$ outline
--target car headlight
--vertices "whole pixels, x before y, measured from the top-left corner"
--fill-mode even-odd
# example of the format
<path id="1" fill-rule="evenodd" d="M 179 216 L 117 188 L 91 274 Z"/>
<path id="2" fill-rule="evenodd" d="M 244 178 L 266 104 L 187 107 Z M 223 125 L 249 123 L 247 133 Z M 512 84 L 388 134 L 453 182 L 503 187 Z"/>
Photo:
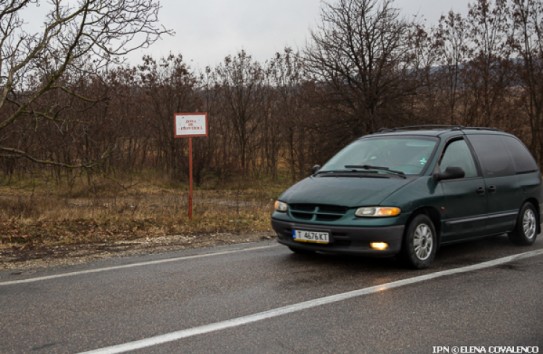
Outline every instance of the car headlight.
<path id="1" fill-rule="evenodd" d="M 401 213 L 401 209 L 396 207 L 361 207 L 356 210 L 355 215 L 358 217 L 393 217 L 398 215 Z"/>
<path id="2" fill-rule="evenodd" d="M 277 200 L 276 202 L 275 200 L 274 207 L 275 211 L 282 212 L 286 212 L 288 208 L 288 204 Z"/>

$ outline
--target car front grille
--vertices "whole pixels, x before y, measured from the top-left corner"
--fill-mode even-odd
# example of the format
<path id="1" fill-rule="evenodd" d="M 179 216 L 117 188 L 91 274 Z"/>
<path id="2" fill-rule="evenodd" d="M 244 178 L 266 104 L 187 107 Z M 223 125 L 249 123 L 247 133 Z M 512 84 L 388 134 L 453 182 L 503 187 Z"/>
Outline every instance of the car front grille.
<path id="1" fill-rule="evenodd" d="M 301 204 L 290 204 L 289 207 L 290 214 L 293 218 L 301 220 L 320 221 L 335 221 L 339 219 L 344 216 L 347 211 L 347 207 L 331 205 L 302 204 Z"/>

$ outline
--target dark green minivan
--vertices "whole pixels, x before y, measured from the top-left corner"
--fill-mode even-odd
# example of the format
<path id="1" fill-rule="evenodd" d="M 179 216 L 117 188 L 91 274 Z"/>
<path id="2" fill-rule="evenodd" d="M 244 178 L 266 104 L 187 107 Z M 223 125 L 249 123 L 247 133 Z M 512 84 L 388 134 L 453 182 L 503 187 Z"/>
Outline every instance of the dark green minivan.
<path id="1" fill-rule="evenodd" d="M 426 268 L 432 263 L 439 245 L 506 233 L 515 244 L 532 245 L 540 231 L 543 208 L 542 176 L 539 167 L 525 145 L 513 135 L 493 129 L 454 127 L 407 127 L 385 130 L 360 138 L 344 148 L 321 167 L 316 166 L 314 173 L 286 190 L 276 201 L 272 219 L 272 226 L 278 237 L 278 242 L 287 246 L 295 253 L 327 252 L 368 255 L 400 255 L 414 268 Z"/>

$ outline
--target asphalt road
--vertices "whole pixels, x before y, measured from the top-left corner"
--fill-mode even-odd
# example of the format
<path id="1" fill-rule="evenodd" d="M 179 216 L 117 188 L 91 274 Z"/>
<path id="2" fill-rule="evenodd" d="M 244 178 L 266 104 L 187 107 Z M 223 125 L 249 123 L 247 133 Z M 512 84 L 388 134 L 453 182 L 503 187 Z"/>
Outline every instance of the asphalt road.
<path id="1" fill-rule="evenodd" d="M 0 271 L 0 353 L 74 353 L 101 349 L 105 353 L 125 351 L 148 353 L 437 353 L 441 350 L 452 352 L 494 352 L 501 346 L 535 347 L 543 353 L 543 239 L 541 235 L 533 247 L 516 247 L 505 236 L 441 248 L 433 268 L 422 271 L 405 270 L 395 259 L 365 259 L 327 255 L 303 256 L 293 254 L 285 247 L 269 242 L 187 251 L 160 255 L 114 259 L 84 265 L 20 272 Z"/>

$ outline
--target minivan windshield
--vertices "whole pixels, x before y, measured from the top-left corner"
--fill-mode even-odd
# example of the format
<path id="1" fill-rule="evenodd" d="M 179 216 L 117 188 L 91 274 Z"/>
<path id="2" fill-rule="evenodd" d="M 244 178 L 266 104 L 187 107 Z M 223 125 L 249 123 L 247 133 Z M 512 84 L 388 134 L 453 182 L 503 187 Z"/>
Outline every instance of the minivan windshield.
<path id="1" fill-rule="evenodd" d="M 347 146 L 334 156 L 320 169 L 318 173 L 355 171 L 368 172 L 379 174 L 392 173 L 410 175 L 417 175 L 422 173 L 432 154 L 437 143 L 437 139 L 429 137 L 408 137 L 378 136 L 359 139 Z"/>

